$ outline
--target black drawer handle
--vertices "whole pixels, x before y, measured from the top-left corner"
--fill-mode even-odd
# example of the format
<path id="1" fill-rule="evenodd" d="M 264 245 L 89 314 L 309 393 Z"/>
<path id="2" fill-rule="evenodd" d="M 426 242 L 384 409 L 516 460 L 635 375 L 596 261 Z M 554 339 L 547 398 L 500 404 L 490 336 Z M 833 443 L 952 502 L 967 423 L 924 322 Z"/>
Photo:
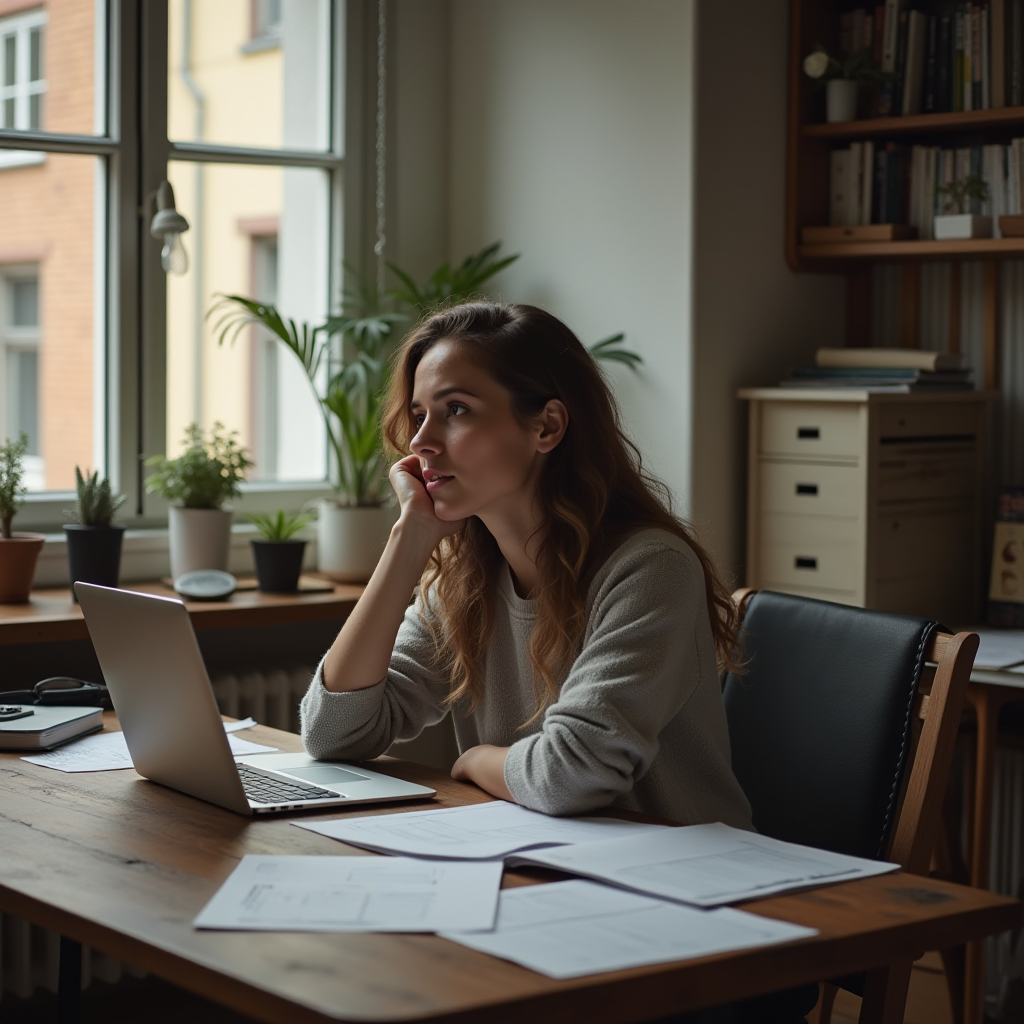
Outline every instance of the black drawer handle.
<path id="1" fill-rule="evenodd" d="M 795 568 L 800 569 L 817 570 L 817 558 L 797 556 L 794 561 L 795 563 Z"/>
<path id="2" fill-rule="evenodd" d="M 796 483 L 796 494 L 801 495 L 818 496 L 818 485 L 814 484 L 806 484 Z"/>
<path id="3" fill-rule="evenodd" d="M 798 427 L 797 432 L 798 439 L 820 439 L 820 428 L 816 427 Z"/>

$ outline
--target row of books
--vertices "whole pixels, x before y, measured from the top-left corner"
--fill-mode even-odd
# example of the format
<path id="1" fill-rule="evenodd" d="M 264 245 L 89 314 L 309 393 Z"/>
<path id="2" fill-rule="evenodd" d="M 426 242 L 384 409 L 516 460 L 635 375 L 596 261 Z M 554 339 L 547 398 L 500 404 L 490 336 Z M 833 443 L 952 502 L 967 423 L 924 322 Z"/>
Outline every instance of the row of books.
<path id="1" fill-rule="evenodd" d="M 846 55 L 866 50 L 874 68 L 887 74 L 872 103 L 872 116 L 892 116 L 934 112 L 983 110 L 1024 104 L 1024 0 L 984 0 L 974 3 L 954 3 L 941 0 L 889 0 L 842 13 L 840 23 L 840 48 Z"/>
<path id="2" fill-rule="evenodd" d="M 944 390 L 971 390 L 973 386 L 969 369 L 965 367 L 959 354 L 906 349 L 864 348 L 830 349 L 824 348 L 817 351 L 814 366 L 792 368 L 787 378 L 779 383 L 782 388 L 851 388 L 898 393 Z"/>
<path id="3" fill-rule="evenodd" d="M 1024 138 L 1011 140 L 1009 145 L 994 144 L 953 149 L 867 141 L 853 143 L 848 148 L 833 150 L 831 154 L 829 223 L 833 225 L 908 224 L 917 229 L 917 237 L 927 239 L 934 238 L 934 216 L 957 211 L 948 208 L 948 200 L 938 192 L 941 187 L 971 175 L 985 180 L 988 190 L 988 200 L 971 199 L 965 212 L 992 217 L 996 237 L 998 237 L 998 216 L 1024 213 L 1024 142 Z"/>

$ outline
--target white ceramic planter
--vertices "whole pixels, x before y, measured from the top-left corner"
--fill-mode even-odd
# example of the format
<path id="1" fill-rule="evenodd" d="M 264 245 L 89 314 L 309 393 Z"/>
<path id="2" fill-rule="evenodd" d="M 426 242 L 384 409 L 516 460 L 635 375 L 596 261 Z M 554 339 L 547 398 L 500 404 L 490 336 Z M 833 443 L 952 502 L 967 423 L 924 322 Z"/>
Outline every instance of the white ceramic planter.
<path id="1" fill-rule="evenodd" d="M 172 506 L 169 510 L 169 548 L 172 579 L 176 579 L 187 572 L 205 569 L 227 570 L 232 519 L 232 512 L 219 509 L 195 509 Z"/>
<path id="2" fill-rule="evenodd" d="M 858 100 L 858 83 L 852 80 L 838 79 L 831 79 L 826 84 L 826 118 L 829 123 L 835 123 L 855 120 L 857 116 Z"/>
<path id="3" fill-rule="evenodd" d="M 366 582 L 377 565 L 399 510 L 393 506 L 370 507 L 352 507 L 340 505 L 328 499 L 320 503 L 318 515 L 318 570 L 339 582 Z"/>
<path id="4" fill-rule="evenodd" d="M 934 237 L 938 240 L 968 239 L 975 238 L 992 238 L 992 217 L 968 214 L 955 214 L 953 215 L 937 215 L 934 219 Z"/>

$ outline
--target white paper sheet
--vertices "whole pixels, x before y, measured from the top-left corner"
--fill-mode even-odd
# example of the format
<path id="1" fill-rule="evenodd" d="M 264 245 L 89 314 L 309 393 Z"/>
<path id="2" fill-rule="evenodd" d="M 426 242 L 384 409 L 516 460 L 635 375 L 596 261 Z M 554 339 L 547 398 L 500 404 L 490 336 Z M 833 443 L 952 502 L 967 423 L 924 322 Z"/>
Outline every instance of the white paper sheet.
<path id="1" fill-rule="evenodd" d="M 662 831 L 666 827 L 604 818 L 554 818 L 502 800 L 467 806 L 381 815 L 353 817 L 328 821 L 295 821 L 295 825 L 350 844 L 383 853 L 455 859 L 484 859 L 504 856 L 515 851 L 545 846 L 598 841 L 641 832 Z"/>
<path id="2" fill-rule="evenodd" d="M 502 870 L 501 862 L 430 861 L 401 858 L 353 856 L 291 856 L 247 855 L 193 922 L 195 927 L 207 929 L 334 932 L 346 931 L 405 932 L 432 932 L 444 929 L 489 928 L 494 924 Z"/>
<path id="3" fill-rule="evenodd" d="M 506 889 L 500 895 L 497 920 L 493 930 L 482 932 L 442 932 L 445 938 L 559 979 L 695 957 L 806 938 L 817 934 L 815 930 L 731 909 L 700 910 L 585 881 L 573 881 Z"/>
<path id="4" fill-rule="evenodd" d="M 510 865 L 525 863 L 549 867 L 653 895 L 708 908 L 798 889 L 816 887 L 899 870 L 899 865 L 837 854 L 784 842 L 717 823 L 666 829 L 656 834 L 528 852 L 509 859 Z"/>
<path id="5" fill-rule="evenodd" d="M 53 750 L 36 755 L 22 757 L 26 761 L 70 773 L 115 770 L 132 768 L 133 764 L 122 732 L 105 732 L 89 735 Z M 256 723 L 249 719 L 248 723 L 225 723 L 229 744 L 235 758 L 276 750 L 280 748 L 253 743 L 242 739 L 232 734 L 242 728 L 250 727 Z"/>
<path id="6" fill-rule="evenodd" d="M 996 670 L 1024 664 L 1024 630 L 1005 630 L 971 627 L 971 631 L 976 632 L 980 638 L 979 650 L 974 663 L 974 668 Z"/>

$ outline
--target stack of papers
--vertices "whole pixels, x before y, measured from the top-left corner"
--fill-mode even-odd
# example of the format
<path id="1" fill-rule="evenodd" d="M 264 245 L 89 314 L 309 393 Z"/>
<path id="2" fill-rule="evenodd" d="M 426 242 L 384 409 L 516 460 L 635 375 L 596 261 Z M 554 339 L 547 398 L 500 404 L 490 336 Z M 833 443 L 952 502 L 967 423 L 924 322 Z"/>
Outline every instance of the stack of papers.
<path id="1" fill-rule="evenodd" d="M 115 770 L 133 768 L 133 764 L 122 732 L 103 732 L 90 735 L 51 751 L 36 755 L 22 757 L 25 761 L 70 773 Z M 273 751 L 279 748 L 249 742 L 232 734 L 237 731 L 254 726 L 256 722 L 251 718 L 240 722 L 226 723 L 224 726 L 233 755 L 237 758 L 254 754 Z"/>
<path id="2" fill-rule="evenodd" d="M 679 827 L 652 826 L 606 818 L 553 818 L 501 801 L 463 807 L 294 823 L 311 831 L 396 857 L 246 857 L 194 922 L 197 928 L 269 930 L 435 932 L 450 940 L 560 979 L 804 939 L 816 931 L 725 907 L 728 903 L 889 872 L 899 867 L 790 844 L 719 824 Z M 504 857 L 509 863 L 550 867 L 588 878 L 499 891 Z"/>
<path id="3" fill-rule="evenodd" d="M 352 818 L 323 822 L 292 822 L 297 826 L 375 852 L 423 857 L 474 859 L 502 857 L 517 851 L 544 846 L 583 843 L 666 830 L 666 826 L 645 824 L 610 818 L 555 818 L 502 800 L 469 806 Z"/>
<path id="4" fill-rule="evenodd" d="M 978 633 L 980 641 L 978 653 L 974 662 L 974 668 L 992 670 L 1009 670 L 1024 674 L 1024 630 L 1003 630 L 972 627 L 972 631 Z"/>

